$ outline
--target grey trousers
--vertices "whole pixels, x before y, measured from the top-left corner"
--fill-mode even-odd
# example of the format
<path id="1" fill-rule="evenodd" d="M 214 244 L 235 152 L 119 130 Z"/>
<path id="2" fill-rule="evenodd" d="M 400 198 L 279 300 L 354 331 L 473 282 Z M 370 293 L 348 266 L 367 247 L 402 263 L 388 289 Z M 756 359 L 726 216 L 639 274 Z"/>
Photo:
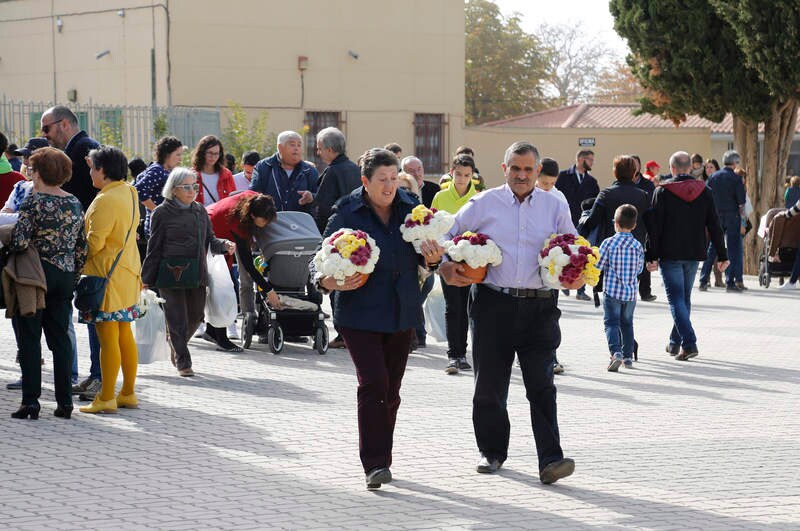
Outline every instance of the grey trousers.
<path id="1" fill-rule="evenodd" d="M 175 354 L 175 363 L 178 370 L 192 368 L 192 362 L 187 343 L 203 320 L 206 295 L 206 286 L 188 289 L 171 289 L 163 288 L 159 289 L 160 295 L 166 300 L 165 307 L 165 317 L 171 345 Z"/>
<path id="2" fill-rule="evenodd" d="M 239 283 L 239 298 L 240 310 L 242 314 L 255 312 L 255 305 L 254 282 L 247 270 L 242 266 L 243 260 L 237 247 L 235 254 L 238 265 Z"/>

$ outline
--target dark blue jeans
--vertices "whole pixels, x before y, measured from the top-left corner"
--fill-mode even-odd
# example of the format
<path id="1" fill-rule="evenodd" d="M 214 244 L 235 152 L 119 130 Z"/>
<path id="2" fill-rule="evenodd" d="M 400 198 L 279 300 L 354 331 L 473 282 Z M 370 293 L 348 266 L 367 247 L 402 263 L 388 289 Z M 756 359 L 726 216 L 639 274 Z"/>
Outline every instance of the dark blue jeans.
<path id="1" fill-rule="evenodd" d="M 416 328 L 416 335 L 419 342 L 425 342 L 426 340 L 427 334 L 425 326 L 425 320 L 422 306 L 427 298 L 427 297 L 432 290 L 434 285 L 434 275 L 430 275 L 423 283 L 420 289 L 420 302 L 419 317 L 421 325 Z"/>
<path id="2" fill-rule="evenodd" d="M 728 258 L 731 263 L 725 272 L 726 282 L 728 286 L 733 286 L 737 282 L 742 282 L 743 278 L 743 248 L 741 232 L 741 216 L 737 213 L 720 213 L 719 218 L 724 234 Z M 708 284 L 712 266 L 716 260 L 717 255 L 712 243 L 709 243 L 706 260 L 704 262 L 701 270 L 700 281 L 703 284 Z"/>
<path id="3" fill-rule="evenodd" d="M 669 341 L 670 345 L 679 345 L 688 350 L 692 350 L 696 348 L 697 339 L 690 319 L 691 301 L 691 293 L 698 267 L 698 261 L 680 260 L 671 261 L 661 260 L 660 267 L 668 301 L 674 324 L 671 332 Z"/>
<path id="4" fill-rule="evenodd" d="M 519 361 L 530 409 L 530 414 L 540 471 L 549 464 L 563 458 L 557 419 L 556 390 L 553 380 L 554 354 L 561 341 L 559 322 L 560 315 L 555 296 L 544 298 L 517 298 L 497 292 L 479 284 L 472 287 L 469 315 L 472 326 L 472 346 L 475 381 L 472 416 L 477 445 L 481 453 L 488 458 L 506 461 L 511 425 L 507 411 L 507 400 L 510 379 L 515 353 Z"/>
<path id="5" fill-rule="evenodd" d="M 90 377 L 101 382 L 101 373 L 99 357 L 100 349 L 99 339 L 94 324 L 87 324 L 90 349 Z M 78 378 L 77 345 L 74 328 L 70 315 L 69 333 L 73 351 L 72 366 L 71 373 L 73 378 Z"/>
<path id="6" fill-rule="evenodd" d="M 634 340 L 633 315 L 636 304 L 636 300 L 624 301 L 607 296 L 604 296 L 603 303 L 605 332 L 608 344 L 609 350 L 612 355 L 621 354 L 624 359 L 632 360 L 633 356 Z"/>

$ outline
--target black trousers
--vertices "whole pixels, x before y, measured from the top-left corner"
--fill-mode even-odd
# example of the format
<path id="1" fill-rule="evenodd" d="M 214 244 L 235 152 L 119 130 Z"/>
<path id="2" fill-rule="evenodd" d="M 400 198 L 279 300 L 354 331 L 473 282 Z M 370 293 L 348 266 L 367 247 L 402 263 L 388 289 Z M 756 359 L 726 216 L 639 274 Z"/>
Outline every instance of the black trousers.
<path id="1" fill-rule="evenodd" d="M 55 397 L 57 404 L 64 406 L 72 405 L 71 386 L 72 347 L 68 333 L 75 273 L 63 271 L 47 262 L 41 261 L 47 284 L 47 292 L 45 298 L 45 308 L 28 317 L 18 316 L 14 317 L 14 324 L 18 339 L 22 374 L 22 404 L 29 405 L 37 404 L 41 393 L 41 337 L 43 330 L 48 348 L 52 351 L 53 357 Z"/>
<path id="2" fill-rule="evenodd" d="M 517 298 L 496 292 L 482 285 L 474 285 L 469 312 L 472 328 L 475 386 L 473 405 L 473 422 L 477 444 L 481 453 L 488 458 L 503 461 L 507 458 L 510 430 L 510 424 L 506 406 L 511 372 L 515 354 L 519 360 L 530 408 L 530 414 L 537 451 L 540 472 L 547 464 L 563 458 L 557 421 L 556 390 L 553 381 L 554 354 L 560 343 L 561 335 L 558 321 L 561 313 L 557 306 L 555 297 L 543 298 Z"/>
<path id="3" fill-rule="evenodd" d="M 467 335 L 469 330 L 468 311 L 468 301 L 470 290 L 469 286 L 463 287 L 451 286 L 443 282 L 441 283 L 445 302 L 445 321 L 448 346 L 447 354 L 449 359 L 453 359 L 466 357 L 467 339 Z"/>
<path id="4" fill-rule="evenodd" d="M 646 297 L 651 295 L 651 272 L 645 268 L 639 275 L 639 291 L 640 297 Z"/>

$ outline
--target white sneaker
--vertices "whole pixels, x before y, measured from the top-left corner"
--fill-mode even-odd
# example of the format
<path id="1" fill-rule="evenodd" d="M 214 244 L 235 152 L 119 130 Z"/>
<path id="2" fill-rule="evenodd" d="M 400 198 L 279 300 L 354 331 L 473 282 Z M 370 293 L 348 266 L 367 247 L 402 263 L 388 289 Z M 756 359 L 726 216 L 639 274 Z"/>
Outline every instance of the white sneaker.
<path id="1" fill-rule="evenodd" d="M 788 282 L 788 281 L 783 284 L 777 289 L 784 290 L 793 290 L 797 288 L 796 283 Z"/>
<path id="2" fill-rule="evenodd" d="M 239 339 L 239 335 L 238 333 L 236 321 L 235 321 L 229 325 L 227 329 L 227 335 L 229 339 Z"/>

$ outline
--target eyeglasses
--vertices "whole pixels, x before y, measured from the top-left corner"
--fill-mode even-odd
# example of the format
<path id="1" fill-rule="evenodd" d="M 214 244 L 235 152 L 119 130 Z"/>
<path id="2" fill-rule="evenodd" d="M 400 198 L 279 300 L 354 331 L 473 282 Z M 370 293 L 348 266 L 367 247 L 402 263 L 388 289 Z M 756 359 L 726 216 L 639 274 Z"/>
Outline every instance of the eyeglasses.
<path id="1" fill-rule="evenodd" d="M 199 184 L 195 183 L 193 184 L 184 184 L 175 186 L 176 189 L 181 189 L 186 192 L 197 191 L 199 191 L 200 187 Z"/>
<path id="2" fill-rule="evenodd" d="M 26 166 L 25 169 L 25 174 L 30 177 L 31 175 L 37 171 L 34 167 L 30 166 Z"/>
<path id="3" fill-rule="evenodd" d="M 51 127 L 56 124 L 64 120 L 62 119 L 56 121 L 49 124 L 44 125 L 41 127 L 42 131 L 44 134 L 48 134 Z"/>

